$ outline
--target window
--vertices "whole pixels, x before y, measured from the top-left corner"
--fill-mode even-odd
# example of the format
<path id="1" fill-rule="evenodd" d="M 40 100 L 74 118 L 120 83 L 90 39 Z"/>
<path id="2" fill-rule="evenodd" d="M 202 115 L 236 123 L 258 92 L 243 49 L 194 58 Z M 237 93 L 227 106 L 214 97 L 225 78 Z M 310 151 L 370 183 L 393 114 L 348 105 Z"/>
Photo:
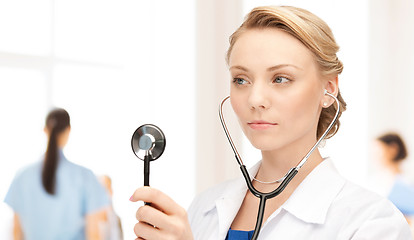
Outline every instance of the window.
<path id="1" fill-rule="evenodd" d="M 0 40 L 0 99 L 2 112 L 0 141 L 2 148 L 0 173 L 3 184 L 0 188 L 0 198 L 3 200 L 16 170 L 38 160 L 45 149 L 46 139 L 42 131 L 45 117 L 52 105 L 68 109 L 72 122 L 71 136 L 65 152 L 69 160 L 92 169 L 97 175 L 106 174 L 113 179 L 114 205 L 123 222 L 125 239 L 134 238 L 131 229 L 135 221 L 135 211 L 139 205 L 127 202 L 130 196 L 136 188 L 143 185 L 143 163 L 135 157 L 130 146 L 131 137 L 136 128 L 145 123 L 157 124 L 165 133 L 167 140 L 166 150 L 161 158 L 151 164 L 151 186 L 163 189 L 184 207 L 188 206 L 194 194 L 194 181 L 186 180 L 194 178 L 194 167 L 195 103 L 194 99 L 195 77 L 195 34 L 194 15 L 195 7 L 193 1 L 135 1 L 131 0 L 85 1 L 78 0 L 72 1 L 53 0 L 31 1 L 20 0 L 0 2 L 0 30 L 3 34 Z M 0 217 L 0 232 L 6 232 L 12 217 L 8 207 L 2 202 L 0 208 L 2 213 L 7 211 L 10 215 Z"/>

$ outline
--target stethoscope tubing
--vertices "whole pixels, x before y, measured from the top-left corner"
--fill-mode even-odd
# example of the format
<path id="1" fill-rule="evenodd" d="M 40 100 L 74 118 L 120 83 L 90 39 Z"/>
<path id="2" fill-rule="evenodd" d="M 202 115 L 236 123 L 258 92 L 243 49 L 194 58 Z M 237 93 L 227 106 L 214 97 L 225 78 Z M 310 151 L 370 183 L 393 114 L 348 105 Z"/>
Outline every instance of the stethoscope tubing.
<path id="1" fill-rule="evenodd" d="M 230 98 L 230 96 L 228 96 L 224 98 L 220 104 L 219 109 L 219 118 L 227 138 L 235 155 L 235 157 L 239 165 L 240 166 L 244 165 L 242 160 L 237 150 L 231 137 L 224 119 L 223 112 L 222 110 L 224 102 Z"/>
<path id="2" fill-rule="evenodd" d="M 230 98 L 230 96 L 225 97 L 222 101 L 219 106 L 219 115 L 221 123 L 227 138 L 235 155 L 235 157 L 240 167 L 243 176 L 246 182 L 247 187 L 252 194 L 260 199 L 258 212 L 256 224 L 253 235 L 251 240 L 257 240 L 263 220 L 266 202 L 267 199 L 270 199 L 275 197 L 282 193 L 283 191 L 294 177 L 295 177 L 299 170 L 306 162 L 312 153 L 326 136 L 330 131 L 338 118 L 340 110 L 340 104 L 337 98 L 333 95 L 325 90 L 324 93 L 334 99 L 337 105 L 337 109 L 334 117 L 329 126 L 318 140 L 308 152 L 305 156 L 297 165 L 297 166 L 290 169 L 283 179 L 283 180 L 277 188 L 271 192 L 265 193 L 259 191 L 253 186 L 252 181 L 248 172 L 241 158 L 233 141 L 226 125 L 222 110 L 224 102 Z"/>
<path id="3" fill-rule="evenodd" d="M 259 206 L 256 223 L 254 232 L 253 233 L 252 240 L 256 240 L 259 234 L 262 225 L 264 214 L 266 202 L 266 200 L 275 197 L 281 193 L 298 172 L 297 168 L 292 168 L 281 183 L 274 191 L 267 193 L 263 193 L 259 191 L 255 188 L 250 180 L 250 177 L 246 168 L 245 165 L 241 165 L 240 168 L 245 179 L 249 190 L 251 193 L 260 199 Z"/>

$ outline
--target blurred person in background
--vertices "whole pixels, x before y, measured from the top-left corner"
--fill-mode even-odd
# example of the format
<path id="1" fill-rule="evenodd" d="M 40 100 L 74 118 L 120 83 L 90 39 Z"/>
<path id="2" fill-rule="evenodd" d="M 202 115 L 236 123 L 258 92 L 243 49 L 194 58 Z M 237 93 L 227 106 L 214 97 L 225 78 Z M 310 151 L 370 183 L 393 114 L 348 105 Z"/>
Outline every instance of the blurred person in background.
<path id="1" fill-rule="evenodd" d="M 86 240 L 99 240 L 99 219 L 104 208 L 109 205 L 109 198 L 101 184 L 91 170 L 68 161 L 63 153 L 63 149 L 68 141 L 71 128 L 70 123 L 70 116 L 66 110 L 59 108 L 52 110 L 47 116 L 44 130 L 48 138 L 47 150 L 39 162 L 26 167 L 17 173 L 9 189 L 4 201 L 13 209 L 14 213 L 13 235 L 15 240 L 21 239 L 30 240 L 64 240 L 69 239 Z"/>
<path id="2" fill-rule="evenodd" d="M 102 240 L 122 240 L 123 238 L 122 226 L 121 221 L 119 217 L 116 213 L 113 207 L 112 201 L 113 191 L 112 186 L 112 182 L 111 178 L 107 175 L 99 176 L 99 180 L 106 190 L 109 196 L 111 203 L 110 205 L 106 207 L 103 213 L 101 218 L 102 220 L 99 225 L 100 230 L 102 238 Z"/>
<path id="3" fill-rule="evenodd" d="M 382 193 L 404 214 L 408 221 L 410 218 L 414 217 L 414 187 L 403 175 L 403 164 L 407 158 L 407 149 L 403 139 L 398 133 L 387 133 L 375 139 L 376 158 L 382 169 L 382 177 L 387 179 L 388 184 L 382 184 Z"/>

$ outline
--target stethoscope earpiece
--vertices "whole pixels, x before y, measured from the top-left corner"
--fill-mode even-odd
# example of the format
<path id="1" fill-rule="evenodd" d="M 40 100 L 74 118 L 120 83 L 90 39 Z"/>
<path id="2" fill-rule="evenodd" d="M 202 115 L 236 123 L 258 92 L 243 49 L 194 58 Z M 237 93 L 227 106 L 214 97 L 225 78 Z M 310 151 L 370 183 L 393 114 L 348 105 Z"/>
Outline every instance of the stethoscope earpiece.
<path id="1" fill-rule="evenodd" d="M 339 102 L 336 97 L 336 95 L 335 97 L 332 93 L 328 92 L 325 88 L 324 91 L 324 95 L 327 95 L 332 98 L 337 102 L 338 107 L 337 112 L 339 113 L 338 111 L 339 111 Z M 326 108 L 330 106 L 331 104 L 327 102 L 323 102 L 323 107 Z M 334 118 L 334 121 L 336 121 L 336 118 Z"/>

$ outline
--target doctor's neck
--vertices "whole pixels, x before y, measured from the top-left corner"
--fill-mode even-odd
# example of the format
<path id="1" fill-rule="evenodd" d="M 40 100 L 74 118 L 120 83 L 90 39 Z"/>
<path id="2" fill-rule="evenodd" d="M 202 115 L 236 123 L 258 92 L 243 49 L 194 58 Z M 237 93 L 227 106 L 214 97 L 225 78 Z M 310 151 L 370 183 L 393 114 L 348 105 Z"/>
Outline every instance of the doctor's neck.
<path id="1" fill-rule="evenodd" d="M 303 149 L 305 150 L 292 149 L 292 151 L 262 151 L 262 162 L 257 176 L 260 177 L 259 179 L 263 181 L 272 181 L 279 176 L 282 177 L 292 168 L 297 166 L 297 165 L 305 156 L 309 150 L 312 146 L 308 148 Z M 318 149 L 316 149 L 310 156 L 299 172 L 299 174 L 307 175 L 318 165 L 323 161 L 323 159 Z"/>

